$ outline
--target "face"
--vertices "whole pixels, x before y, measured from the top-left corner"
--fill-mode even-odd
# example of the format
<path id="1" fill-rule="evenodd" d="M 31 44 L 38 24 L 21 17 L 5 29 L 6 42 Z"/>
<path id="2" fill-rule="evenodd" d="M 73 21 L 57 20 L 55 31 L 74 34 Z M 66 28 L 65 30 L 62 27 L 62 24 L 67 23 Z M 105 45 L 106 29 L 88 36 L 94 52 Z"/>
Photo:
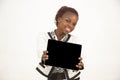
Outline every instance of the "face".
<path id="1" fill-rule="evenodd" d="M 66 12 L 62 17 L 58 18 L 58 24 L 57 29 L 60 33 L 65 34 L 67 34 L 73 31 L 75 27 L 76 23 L 77 25 L 78 18 L 76 14 L 70 12 Z"/>

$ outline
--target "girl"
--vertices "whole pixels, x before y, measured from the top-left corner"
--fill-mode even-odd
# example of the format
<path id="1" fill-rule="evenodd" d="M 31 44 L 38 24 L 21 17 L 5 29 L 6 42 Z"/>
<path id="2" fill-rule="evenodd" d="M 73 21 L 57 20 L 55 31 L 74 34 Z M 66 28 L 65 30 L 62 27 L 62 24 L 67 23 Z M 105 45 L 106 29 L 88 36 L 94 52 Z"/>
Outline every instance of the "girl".
<path id="1" fill-rule="evenodd" d="M 46 77 L 46 80 L 80 80 L 79 74 L 80 75 L 80 69 L 81 71 L 84 67 L 84 64 L 83 64 L 81 56 L 79 59 L 80 60 L 78 64 L 76 64 L 76 67 L 80 68 L 79 69 L 79 70 L 75 71 L 68 69 L 66 69 L 58 67 L 49 66 L 44 64 L 44 63 L 48 58 L 49 60 L 49 56 L 47 55 L 48 51 L 46 51 L 47 45 L 47 43 L 48 39 L 52 39 L 66 42 L 68 41 L 68 42 L 80 44 L 80 42 L 77 38 L 77 37 L 74 36 L 69 33 L 72 32 L 75 28 L 76 25 L 79 18 L 78 12 L 73 8 L 65 6 L 62 6 L 58 11 L 55 17 L 56 23 L 56 27 L 58 27 L 54 30 L 50 32 L 45 33 L 40 35 L 40 41 L 39 39 L 40 43 L 39 42 L 40 46 L 38 46 L 39 56 L 40 60 L 41 60 L 39 64 L 36 69 L 37 71 L 45 77 Z"/>

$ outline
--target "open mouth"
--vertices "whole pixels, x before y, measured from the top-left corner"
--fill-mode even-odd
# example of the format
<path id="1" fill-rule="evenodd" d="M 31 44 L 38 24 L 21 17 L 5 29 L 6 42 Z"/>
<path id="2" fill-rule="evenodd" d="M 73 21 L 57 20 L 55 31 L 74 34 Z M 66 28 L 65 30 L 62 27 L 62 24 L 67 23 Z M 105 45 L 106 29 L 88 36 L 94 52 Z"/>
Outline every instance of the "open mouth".
<path id="1" fill-rule="evenodd" d="M 72 31 L 71 30 L 71 29 L 67 27 L 64 29 L 68 32 Z"/>

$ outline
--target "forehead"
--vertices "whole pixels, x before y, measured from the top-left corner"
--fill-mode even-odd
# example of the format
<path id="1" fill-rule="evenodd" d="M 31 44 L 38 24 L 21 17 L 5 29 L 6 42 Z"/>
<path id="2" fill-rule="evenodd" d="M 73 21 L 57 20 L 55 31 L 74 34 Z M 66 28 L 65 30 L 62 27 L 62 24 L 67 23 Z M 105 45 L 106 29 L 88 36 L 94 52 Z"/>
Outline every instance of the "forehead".
<path id="1" fill-rule="evenodd" d="M 65 12 L 67 13 L 63 14 L 62 18 L 69 18 L 76 21 L 78 20 L 78 16 L 74 13 L 70 12 Z"/>
<path id="2" fill-rule="evenodd" d="M 69 12 L 67 12 L 63 14 L 62 17 L 65 17 L 74 18 L 78 19 L 78 17 L 75 13 Z"/>

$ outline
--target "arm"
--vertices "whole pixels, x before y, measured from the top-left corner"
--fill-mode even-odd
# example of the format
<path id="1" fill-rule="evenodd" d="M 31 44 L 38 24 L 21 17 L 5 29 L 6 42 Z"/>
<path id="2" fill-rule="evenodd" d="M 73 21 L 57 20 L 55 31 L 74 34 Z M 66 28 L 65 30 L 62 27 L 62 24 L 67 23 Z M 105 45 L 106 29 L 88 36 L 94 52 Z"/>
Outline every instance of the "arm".
<path id="1" fill-rule="evenodd" d="M 36 68 L 36 69 L 38 72 L 46 77 L 48 77 L 49 71 L 51 70 L 51 66 L 47 66 L 46 68 L 45 64 L 44 66 L 42 62 L 43 60 L 42 59 L 44 52 L 43 50 L 46 50 L 47 42 L 47 36 L 45 34 L 41 33 L 40 34 L 37 39 L 37 49 L 38 63 L 39 63 L 37 67 Z"/>

